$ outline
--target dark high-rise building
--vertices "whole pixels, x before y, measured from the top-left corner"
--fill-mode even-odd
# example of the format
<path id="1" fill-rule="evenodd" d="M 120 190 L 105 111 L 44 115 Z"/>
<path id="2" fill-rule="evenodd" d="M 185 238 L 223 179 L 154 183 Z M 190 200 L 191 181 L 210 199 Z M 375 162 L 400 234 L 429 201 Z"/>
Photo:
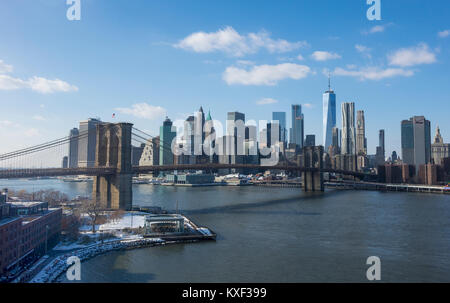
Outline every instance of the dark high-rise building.
<path id="1" fill-rule="evenodd" d="M 304 116 L 302 113 L 301 109 L 301 105 L 292 105 L 292 139 L 291 143 L 295 143 L 298 148 L 302 148 L 303 147 L 304 139 Z"/>
<path id="2" fill-rule="evenodd" d="M 176 137 L 176 131 L 172 130 L 173 123 L 167 116 L 163 124 L 160 128 L 160 142 L 159 165 L 169 165 L 174 164 L 174 154 L 172 150 L 172 145 L 173 141 Z"/>
<path id="3" fill-rule="evenodd" d="M 131 157 L 131 161 L 133 166 L 138 166 L 144 149 L 146 145 L 147 144 L 143 143 L 138 147 L 136 146 L 132 146 Z"/>
<path id="4" fill-rule="evenodd" d="M 91 167 L 95 166 L 96 143 L 96 139 L 97 135 L 96 128 L 98 124 L 103 123 L 98 119 L 90 119 L 80 122 L 79 131 L 80 135 L 78 141 L 78 167 Z"/>
<path id="5" fill-rule="evenodd" d="M 66 156 L 64 156 L 62 160 L 62 168 L 68 168 L 68 157 Z"/>
<path id="6" fill-rule="evenodd" d="M 430 163 L 431 159 L 431 136 L 430 121 L 426 120 L 424 116 L 414 116 L 408 120 L 404 120 L 401 122 L 402 154 L 403 162 L 407 164 L 412 164 L 416 166 L 416 170 L 418 170 L 420 165 Z"/>
<path id="7" fill-rule="evenodd" d="M 355 127 L 355 107 L 353 102 L 346 102 L 341 104 L 342 116 L 342 134 L 341 153 L 344 154 L 354 155 L 356 153 L 355 136 L 356 138 Z"/>
<path id="8" fill-rule="evenodd" d="M 385 157 L 385 130 L 383 129 L 382 128 L 379 132 L 379 145 L 381 148 L 382 154 L 384 159 Z"/>
<path id="9" fill-rule="evenodd" d="M 78 165 L 78 140 L 79 132 L 78 128 L 74 128 L 70 130 L 69 138 L 70 138 L 69 144 L 68 161 L 68 167 L 71 168 L 76 168 Z"/>
<path id="10" fill-rule="evenodd" d="M 315 135 L 306 135 L 305 141 L 304 145 L 307 146 L 315 146 Z"/>

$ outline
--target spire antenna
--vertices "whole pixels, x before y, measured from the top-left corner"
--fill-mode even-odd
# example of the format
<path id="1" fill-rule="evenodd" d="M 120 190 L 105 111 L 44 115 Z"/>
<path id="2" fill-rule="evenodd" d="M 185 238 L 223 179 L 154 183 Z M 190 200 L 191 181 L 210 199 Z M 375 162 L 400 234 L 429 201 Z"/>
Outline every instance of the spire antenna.
<path id="1" fill-rule="evenodd" d="M 331 74 L 329 71 L 328 80 L 328 86 L 330 92 L 331 90 L 331 83 L 330 76 L 331 78 Z"/>

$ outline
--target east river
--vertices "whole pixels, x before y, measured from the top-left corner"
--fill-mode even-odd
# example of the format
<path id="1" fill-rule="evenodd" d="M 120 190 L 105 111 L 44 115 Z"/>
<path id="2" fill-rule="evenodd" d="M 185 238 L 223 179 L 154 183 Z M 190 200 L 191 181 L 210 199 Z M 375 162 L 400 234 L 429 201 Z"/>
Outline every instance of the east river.
<path id="1" fill-rule="evenodd" d="M 81 263 L 82 282 L 366 282 L 367 261 L 368 256 L 378 256 L 381 261 L 381 282 L 450 282 L 450 196 L 435 194 L 328 190 L 324 193 L 303 193 L 299 188 L 236 187 L 211 187 L 191 188 L 148 185 L 134 185 L 134 204 L 144 206 L 159 206 L 168 210 L 175 210 L 177 201 L 179 210 L 198 224 L 210 228 L 218 234 L 216 242 L 206 242 L 170 245 L 107 253 Z M 92 183 L 66 183 L 59 180 L 42 180 L 30 181 L 1 180 L 0 186 L 15 189 L 35 190 L 53 188 L 73 196 L 90 194 Z"/>

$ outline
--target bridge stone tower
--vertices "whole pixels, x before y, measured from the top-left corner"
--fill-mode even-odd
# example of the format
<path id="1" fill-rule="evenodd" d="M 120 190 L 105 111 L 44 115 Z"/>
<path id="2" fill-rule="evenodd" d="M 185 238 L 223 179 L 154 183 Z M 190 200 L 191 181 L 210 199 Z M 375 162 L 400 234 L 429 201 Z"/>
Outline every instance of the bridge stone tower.
<path id="1" fill-rule="evenodd" d="M 304 191 L 324 191 L 324 183 L 323 172 L 319 171 L 323 168 L 323 156 L 324 150 L 323 146 L 304 146 L 303 149 L 303 163 L 306 170 L 302 174 L 303 187 Z M 309 172 L 308 169 L 312 169 Z"/>
<path id="2" fill-rule="evenodd" d="M 132 206 L 132 173 L 131 150 L 132 128 L 133 124 L 127 123 L 104 123 L 97 125 L 96 160 L 96 167 L 108 167 L 116 169 L 116 173 L 112 175 L 98 176 L 94 177 L 92 198 L 100 202 L 103 208 L 114 209 L 131 210 Z"/>

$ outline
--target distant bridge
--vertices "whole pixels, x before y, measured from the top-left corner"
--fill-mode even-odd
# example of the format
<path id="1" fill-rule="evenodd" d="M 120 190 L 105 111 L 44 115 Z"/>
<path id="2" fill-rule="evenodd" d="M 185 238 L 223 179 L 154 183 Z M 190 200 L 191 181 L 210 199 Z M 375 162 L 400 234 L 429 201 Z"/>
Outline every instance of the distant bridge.
<path id="1" fill-rule="evenodd" d="M 95 163 L 94 167 L 58 168 L 51 167 L 47 168 L 35 168 L 37 160 L 33 158 L 36 154 L 53 151 L 47 158 L 55 157 L 55 150 L 65 155 L 67 150 L 67 146 L 74 137 L 66 137 L 16 151 L 0 155 L 0 162 L 4 168 L 0 170 L 0 179 L 32 178 L 80 175 L 94 176 L 93 193 L 93 199 L 100 201 L 106 208 L 121 209 L 132 209 L 132 175 L 167 171 L 177 171 L 202 170 L 212 172 L 220 170 L 245 169 L 261 172 L 269 170 L 302 173 L 303 180 L 302 182 L 304 191 L 324 191 L 323 172 L 353 176 L 360 179 L 370 179 L 376 177 L 376 175 L 353 171 L 328 169 L 323 167 L 323 146 L 303 147 L 303 166 L 295 164 L 260 165 L 252 164 L 219 164 L 215 163 L 159 165 L 149 166 L 132 166 L 131 159 L 132 141 L 139 143 L 146 143 L 151 136 L 135 128 L 129 123 L 102 123 L 97 125 Z M 88 131 L 80 134 L 74 139 L 81 139 L 88 140 Z M 162 149 L 171 151 L 170 146 L 165 146 L 164 142 L 160 142 Z M 29 168 L 22 168 L 25 166 L 32 166 Z"/>
<path id="2" fill-rule="evenodd" d="M 265 166 L 249 164 L 220 164 L 211 163 L 207 164 L 188 164 L 166 165 L 142 166 L 132 166 L 132 174 L 146 174 L 155 172 L 174 171 L 204 170 L 209 171 L 237 169 L 249 169 L 253 171 L 257 171 L 262 172 L 270 170 L 277 170 L 289 172 L 322 172 L 339 174 L 357 177 L 357 178 L 376 177 L 376 175 L 352 171 L 330 169 L 308 168 L 290 165 L 283 165 Z M 113 167 L 88 167 L 86 168 L 47 168 L 25 169 L 8 169 L 0 170 L 0 179 L 11 179 L 26 178 L 47 177 L 70 176 L 86 175 L 84 176 L 116 175 L 117 169 Z"/>

